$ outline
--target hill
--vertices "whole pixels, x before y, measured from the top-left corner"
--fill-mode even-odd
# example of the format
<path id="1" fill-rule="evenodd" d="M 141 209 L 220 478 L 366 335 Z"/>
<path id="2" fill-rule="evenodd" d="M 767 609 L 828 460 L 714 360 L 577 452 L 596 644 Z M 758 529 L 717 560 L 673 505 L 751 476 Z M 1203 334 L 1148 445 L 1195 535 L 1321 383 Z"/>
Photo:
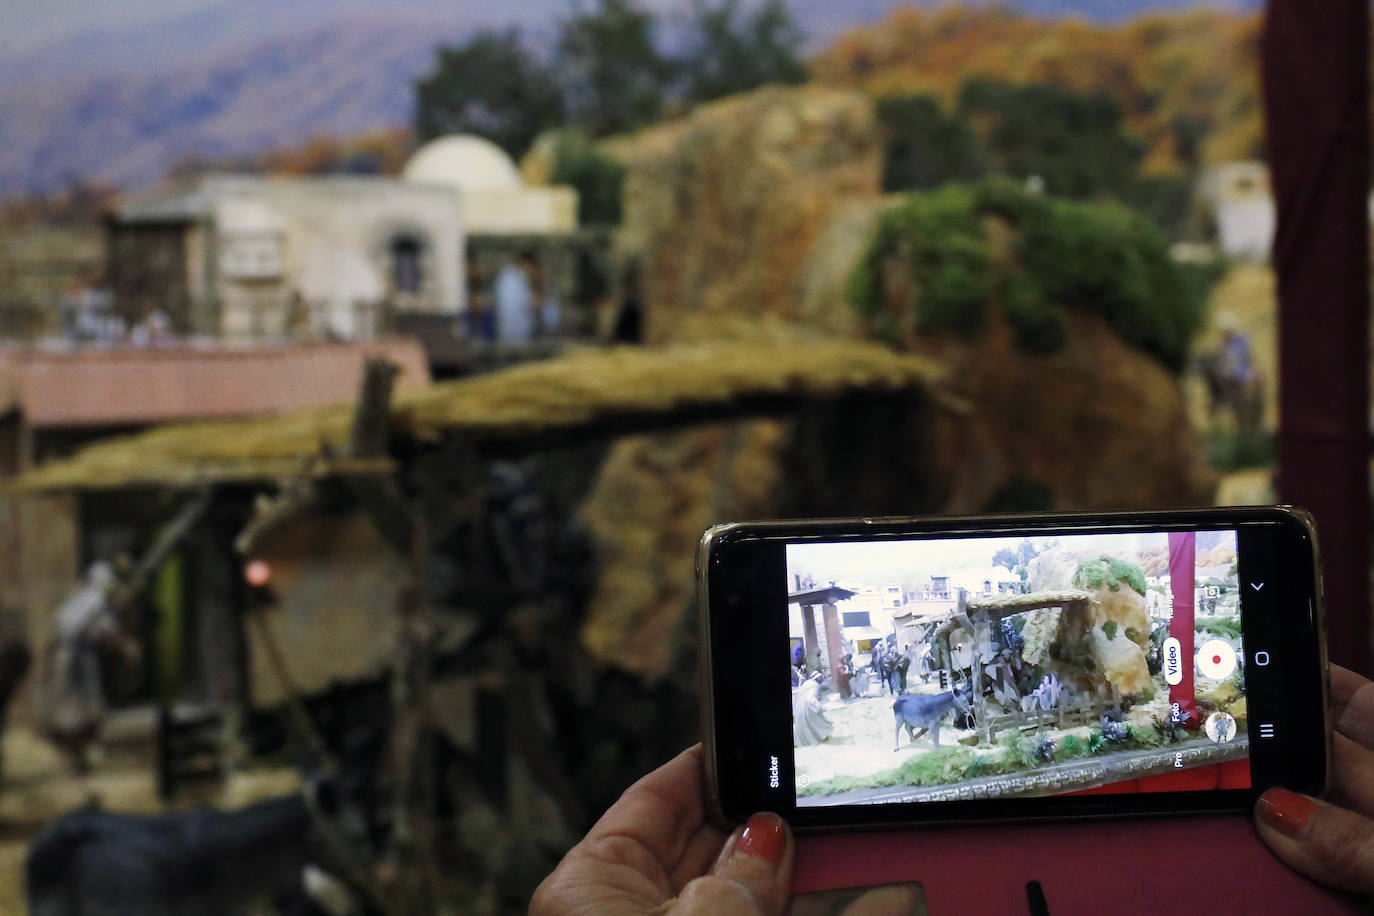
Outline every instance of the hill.
<path id="1" fill-rule="evenodd" d="M 1200 163 L 1257 158 L 1263 154 L 1258 65 L 1260 15 L 1201 9 L 1173 14 L 1151 13 L 1114 26 L 1077 19 L 1038 19 L 1000 10 L 949 7 L 935 11 L 902 8 L 874 26 L 853 29 L 812 61 L 813 78 L 829 86 L 864 89 L 879 96 L 929 93 L 951 108 L 965 82 L 976 77 L 1016 84 L 1045 83 L 1082 94 L 1107 93 L 1119 105 L 1131 132 L 1145 144 L 1144 170 L 1158 174 L 1190 169 Z"/>
<path id="2" fill-rule="evenodd" d="M 566 0 L 537 0 L 498 6 L 475 0 L 188 0 L 177 3 L 155 2 L 133 13 L 123 0 L 89 0 L 79 17 L 67 4 L 28 4 L 0 15 L 0 179 L 0 195 L 52 191 L 83 177 L 135 188 L 156 181 L 178 160 L 249 158 L 267 148 L 294 145 L 316 135 L 343 136 L 405 124 L 410 119 L 412 81 L 430 67 L 435 44 L 459 41 L 479 28 L 513 25 L 528 28 L 535 41 L 549 42 L 556 21 L 570 10 Z M 900 24 L 931 15 L 939 0 L 919 0 L 913 13 L 897 12 L 902 0 L 791 0 L 790 7 L 829 81 L 857 82 L 850 52 L 880 32 L 871 29 L 838 39 L 852 28 L 883 20 Z M 1151 10 L 1196 6 L 1196 0 L 1021 0 L 1013 5 L 1030 19 L 1075 16 L 1116 24 Z M 688 15 L 689 0 L 644 0 L 644 6 L 655 11 L 668 36 Z M 1253 9 L 1259 0 L 1213 0 L 1213 9 Z M 975 4 L 974 18 L 1005 16 Z M 1107 37 L 1116 33 L 1110 26 L 1085 26 Z M 1198 34 L 1197 44 L 1210 48 L 1208 34 Z"/>
<path id="3" fill-rule="evenodd" d="M 224 51 L 207 60 L 184 60 L 165 71 L 117 78 L 97 75 L 70 79 L 59 91 L 29 81 L 0 88 L 0 193 L 51 191 L 79 177 L 94 177 L 124 187 L 144 186 L 162 177 L 173 163 L 188 156 L 223 159 L 296 143 L 313 134 L 350 135 L 409 120 L 412 80 L 430 66 L 434 41 L 445 34 L 436 22 L 394 22 L 358 19 Z M 447 34 L 457 39 L 461 31 L 450 25 Z"/>

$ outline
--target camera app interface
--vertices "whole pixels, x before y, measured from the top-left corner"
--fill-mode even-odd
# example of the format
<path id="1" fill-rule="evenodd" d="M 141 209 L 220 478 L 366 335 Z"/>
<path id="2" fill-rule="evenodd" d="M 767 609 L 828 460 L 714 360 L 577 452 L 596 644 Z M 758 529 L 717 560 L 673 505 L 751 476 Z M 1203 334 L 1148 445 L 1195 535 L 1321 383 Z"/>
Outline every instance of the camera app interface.
<path id="1" fill-rule="evenodd" d="M 1044 795 L 1249 788 L 1247 713 L 1236 533 L 1207 531 L 790 544 L 787 553 L 795 779 L 798 806 L 869 804 Z"/>

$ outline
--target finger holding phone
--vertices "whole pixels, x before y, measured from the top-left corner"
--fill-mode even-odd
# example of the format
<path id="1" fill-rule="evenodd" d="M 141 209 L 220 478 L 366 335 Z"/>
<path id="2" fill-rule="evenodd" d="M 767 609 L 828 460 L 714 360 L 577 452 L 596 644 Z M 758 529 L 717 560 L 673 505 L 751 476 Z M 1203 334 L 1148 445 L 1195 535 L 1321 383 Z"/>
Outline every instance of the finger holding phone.
<path id="1" fill-rule="evenodd" d="M 776 814 L 758 812 L 731 833 L 709 822 L 700 744 L 694 746 L 639 781 L 624 793 L 536 891 L 529 912 L 535 916 L 638 916 L 642 914 L 711 914 L 715 916 L 773 916 L 787 911 L 793 874 L 794 844 L 790 829 Z M 916 912 L 920 897 L 904 886 L 867 889 L 837 912 L 844 916 Z"/>
<path id="2" fill-rule="evenodd" d="M 1280 859 L 1297 871 L 1321 883 L 1374 896 L 1374 682 L 1342 667 L 1331 665 L 1332 720 L 1334 724 L 1332 779 L 1326 802 L 1281 788 L 1270 789 L 1260 797 L 1255 810 L 1258 835 Z"/>
<path id="3" fill-rule="evenodd" d="M 758 814 L 732 833 L 708 821 L 703 781 L 700 745 L 694 746 L 631 786 L 538 888 L 529 909 L 534 916 L 571 916 L 577 914 L 719 913 L 728 916 L 760 916 L 784 913 L 792 880 L 793 842 L 790 831 L 777 815 Z"/>

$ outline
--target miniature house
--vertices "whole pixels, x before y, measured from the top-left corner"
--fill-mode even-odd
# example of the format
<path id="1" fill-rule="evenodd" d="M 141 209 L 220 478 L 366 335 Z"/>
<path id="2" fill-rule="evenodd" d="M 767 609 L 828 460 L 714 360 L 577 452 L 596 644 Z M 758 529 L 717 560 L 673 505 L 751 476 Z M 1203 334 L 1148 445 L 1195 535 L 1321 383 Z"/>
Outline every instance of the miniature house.
<path id="1" fill-rule="evenodd" d="M 142 195 L 121 206 L 108 223 L 107 242 L 115 312 L 133 326 L 160 312 L 175 333 L 246 340 L 290 336 L 366 339 L 377 335 L 397 313 L 459 314 L 466 308 L 465 259 L 472 236 L 520 238 L 568 235 L 576 229 L 577 192 L 567 187 L 525 188 L 511 159 L 493 144 L 476 136 L 438 138 L 417 151 L 400 177 L 207 175 Z"/>

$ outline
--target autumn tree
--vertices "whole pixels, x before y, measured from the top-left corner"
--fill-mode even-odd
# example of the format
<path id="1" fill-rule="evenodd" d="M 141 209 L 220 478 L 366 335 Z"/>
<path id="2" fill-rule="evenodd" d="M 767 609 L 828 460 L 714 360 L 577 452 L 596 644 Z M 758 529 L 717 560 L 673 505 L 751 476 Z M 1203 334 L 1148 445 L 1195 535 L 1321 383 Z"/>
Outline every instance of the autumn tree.
<path id="1" fill-rule="evenodd" d="M 450 133 L 472 132 L 490 139 L 515 158 L 523 154 L 541 131 L 560 124 L 564 117 L 564 98 L 553 70 L 521 44 L 517 30 L 510 30 L 481 32 L 460 46 L 439 48 L 434 70 L 416 82 L 415 134 L 421 142 Z"/>

